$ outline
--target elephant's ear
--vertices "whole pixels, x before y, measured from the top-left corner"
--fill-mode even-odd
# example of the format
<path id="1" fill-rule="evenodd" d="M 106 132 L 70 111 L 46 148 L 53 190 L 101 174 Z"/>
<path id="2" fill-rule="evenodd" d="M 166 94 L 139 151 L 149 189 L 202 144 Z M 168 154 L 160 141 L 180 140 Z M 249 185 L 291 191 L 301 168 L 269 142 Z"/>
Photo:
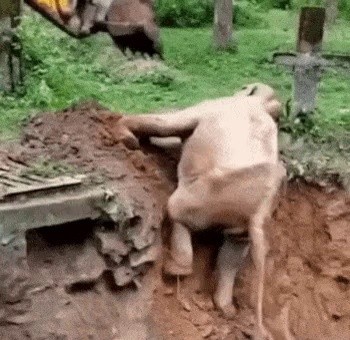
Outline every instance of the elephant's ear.
<path id="1" fill-rule="evenodd" d="M 246 90 L 246 95 L 249 96 L 253 96 L 258 88 L 257 85 L 247 85 L 246 87 L 245 85 L 242 89 L 242 90 Z"/>
<path id="2" fill-rule="evenodd" d="M 257 86 L 253 86 L 250 90 L 250 93 L 249 91 L 248 96 L 253 96 L 258 88 Z"/>

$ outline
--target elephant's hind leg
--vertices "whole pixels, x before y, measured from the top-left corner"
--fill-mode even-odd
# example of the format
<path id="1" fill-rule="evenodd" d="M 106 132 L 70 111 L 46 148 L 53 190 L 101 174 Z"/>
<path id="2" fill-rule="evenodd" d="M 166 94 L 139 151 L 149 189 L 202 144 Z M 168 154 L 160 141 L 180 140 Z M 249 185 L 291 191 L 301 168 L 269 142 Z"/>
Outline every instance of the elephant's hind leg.
<path id="1" fill-rule="evenodd" d="M 164 272 L 167 274 L 176 276 L 177 275 L 183 276 L 192 274 L 193 270 L 193 253 L 191 237 L 190 231 L 187 227 L 180 223 L 174 223 L 171 236 L 170 247 L 170 253 L 168 253 L 165 259 L 164 266 Z"/>
<path id="2" fill-rule="evenodd" d="M 235 241 L 231 235 L 225 235 L 224 243 L 219 252 L 217 262 L 217 285 L 214 297 L 214 301 L 218 309 L 222 312 L 225 317 L 230 318 L 234 316 L 236 311 L 232 301 L 232 293 L 236 275 L 239 268 L 247 254 L 249 249 L 249 243 L 240 241 L 240 242 Z"/>

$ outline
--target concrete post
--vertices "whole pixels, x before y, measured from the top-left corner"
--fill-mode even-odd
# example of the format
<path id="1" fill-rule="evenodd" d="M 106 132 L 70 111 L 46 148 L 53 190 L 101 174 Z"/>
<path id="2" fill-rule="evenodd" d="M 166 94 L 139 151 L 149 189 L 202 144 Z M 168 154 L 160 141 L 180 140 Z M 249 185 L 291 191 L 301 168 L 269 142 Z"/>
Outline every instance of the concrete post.
<path id="1" fill-rule="evenodd" d="M 19 16 L 21 12 L 21 0 L 1 0 L 0 3 L 0 91 L 13 91 L 20 82 L 22 77 L 21 68 L 21 50 L 19 41 L 14 34 L 14 29 L 19 25 Z"/>

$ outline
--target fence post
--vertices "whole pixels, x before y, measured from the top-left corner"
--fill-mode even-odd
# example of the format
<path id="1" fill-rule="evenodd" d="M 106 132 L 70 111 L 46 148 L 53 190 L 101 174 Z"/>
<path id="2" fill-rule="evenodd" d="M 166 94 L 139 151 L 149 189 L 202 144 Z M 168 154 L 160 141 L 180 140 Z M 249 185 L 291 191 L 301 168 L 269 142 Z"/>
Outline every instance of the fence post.
<path id="1" fill-rule="evenodd" d="M 233 40 L 232 36 L 233 32 L 233 4 L 232 0 L 215 0 L 214 17 L 214 44 L 215 48 L 222 49 L 230 48 L 233 44 Z"/>
<path id="2" fill-rule="evenodd" d="M 22 5 L 21 0 L 1 0 L 0 3 L 0 91 L 13 91 L 17 85 L 21 82 L 22 78 L 21 65 L 21 48 L 19 40 L 14 33 L 14 29 L 18 26 L 20 21 L 21 7 Z"/>

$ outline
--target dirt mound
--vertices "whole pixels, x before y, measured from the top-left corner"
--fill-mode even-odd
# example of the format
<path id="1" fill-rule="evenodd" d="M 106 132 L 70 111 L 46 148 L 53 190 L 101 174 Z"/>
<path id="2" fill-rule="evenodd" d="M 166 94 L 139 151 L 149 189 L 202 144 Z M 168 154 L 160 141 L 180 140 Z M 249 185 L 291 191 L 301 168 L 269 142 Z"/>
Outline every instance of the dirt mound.
<path id="1" fill-rule="evenodd" d="M 28 339 L 154 339 L 152 328 L 147 320 L 154 283 L 153 277 L 142 280 L 142 274 L 148 272 L 149 264 L 160 250 L 160 230 L 163 222 L 167 198 L 174 188 L 176 172 L 176 160 L 170 155 L 153 152 L 151 145 L 141 150 L 132 151 L 120 144 L 115 144 L 112 131 L 113 123 L 119 119 L 120 115 L 110 113 L 94 103 L 88 103 L 57 113 L 44 113 L 34 118 L 24 130 L 21 143 L 0 151 L 0 165 L 28 165 L 41 175 L 55 175 L 58 165 L 64 170 L 89 174 L 96 183 L 115 193 L 126 208 L 130 217 L 125 235 L 127 243 L 117 237 L 115 230 L 126 229 L 123 225 L 112 226 L 102 221 L 92 225 L 88 220 L 54 228 L 45 228 L 27 232 L 27 258 L 31 279 L 31 294 L 32 309 L 28 308 L 28 301 L 18 298 L 14 304 L 10 298 L 11 288 L 4 288 L 7 303 L 4 310 L 0 303 L 0 325 L 4 319 L 11 325 L 0 329 L 0 338 Z M 10 272 L 5 278 L 13 280 L 17 277 Z M 120 289 L 131 280 L 129 287 L 120 292 Z M 118 254 L 109 248 L 118 245 Z M 135 292 L 135 285 L 140 288 Z M 29 309 L 30 313 L 22 314 Z"/>
<path id="2" fill-rule="evenodd" d="M 249 257 L 243 265 L 233 295 L 238 311 L 234 320 L 224 320 L 214 309 L 210 298 L 215 282 L 213 272 L 217 250 L 221 242 L 221 237 L 212 233 L 195 235 L 195 274 L 179 282 L 161 278 L 161 257 L 156 265 L 144 278 L 139 289 L 110 290 L 110 278 L 106 277 L 95 285 L 80 287 L 74 292 L 66 293 L 61 290 L 59 275 L 65 275 L 64 264 L 85 254 L 85 266 L 94 253 L 87 253 L 90 231 L 95 227 L 87 224 L 82 227 L 86 234 L 84 246 L 76 247 L 76 239 L 52 244 L 52 238 L 57 239 L 57 234 L 47 236 L 35 231 L 28 236 L 28 256 L 32 272 L 43 273 L 42 268 L 46 268 L 45 280 L 54 278 L 55 283 L 36 293 L 35 308 L 39 320 L 43 320 L 46 310 L 55 309 L 54 317 L 40 323 L 45 331 L 17 325 L 4 328 L 3 338 L 10 334 L 16 339 L 40 339 L 39 334 L 47 334 L 42 339 L 162 339 L 195 340 L 205 338 L 215 340 L 250 339 L 254 324 L 255 270 Z M 328 191 L 299 182 L 291 183 L 272 221 L 266 226 L 270 245 L 264 305 L 264 316 L 267 327 L 275 334 L 276 339 L 350 339 L 350 199 L 346 193 L 338 189 Z M 162 224 L 166 201 L 176 184 L 176 156 L 150 146 L 133 151 L 113 141 L 113 123 L 120 118 L 95 104 L 88 103 L 56 114 L 48 113 L 35 117 L 25 129 L 21 146 L 12 146 L 11 158 L 24 163 L 35 163 L 40 156 L 56 161 L 65 162 L 77 168 L 82 172 L 93 173 L 98 179 L 101 175 L 106 183 L 119 191 L 124 199 L 131 203 L 143 221 Z M 75 228 L 83 226 L 67 226 L 66 233 Z M 169 229 L 163 226 L 165 242 Z"/>
<path id="3" fill-rule="evenodd" d="M 161 172 L 158 165 L 169 161 L 169 156 L 152 153 L 146 147 L 142 151 L 130 151 L 124 145 L 115 143 L 113 136 L 113 124 L 119 120 L 121 115 L 113 114 L 94 102 L 88 102 L 57 113 L 43 113 L 31 120 L 24 131 L 20 150 L 14 150 L 17 158 L 26 162 L 34 161 L 38 158 L 47 157 L 53 160 L 64 161 L 88 172 L 96 172 L 105 176 L 110 179 L 119 179 L 125 175 L 132 177 L 145 177 L 149 179 L 160 180 Z M 174 176 L 174 172 L 170 175 Z"/>

